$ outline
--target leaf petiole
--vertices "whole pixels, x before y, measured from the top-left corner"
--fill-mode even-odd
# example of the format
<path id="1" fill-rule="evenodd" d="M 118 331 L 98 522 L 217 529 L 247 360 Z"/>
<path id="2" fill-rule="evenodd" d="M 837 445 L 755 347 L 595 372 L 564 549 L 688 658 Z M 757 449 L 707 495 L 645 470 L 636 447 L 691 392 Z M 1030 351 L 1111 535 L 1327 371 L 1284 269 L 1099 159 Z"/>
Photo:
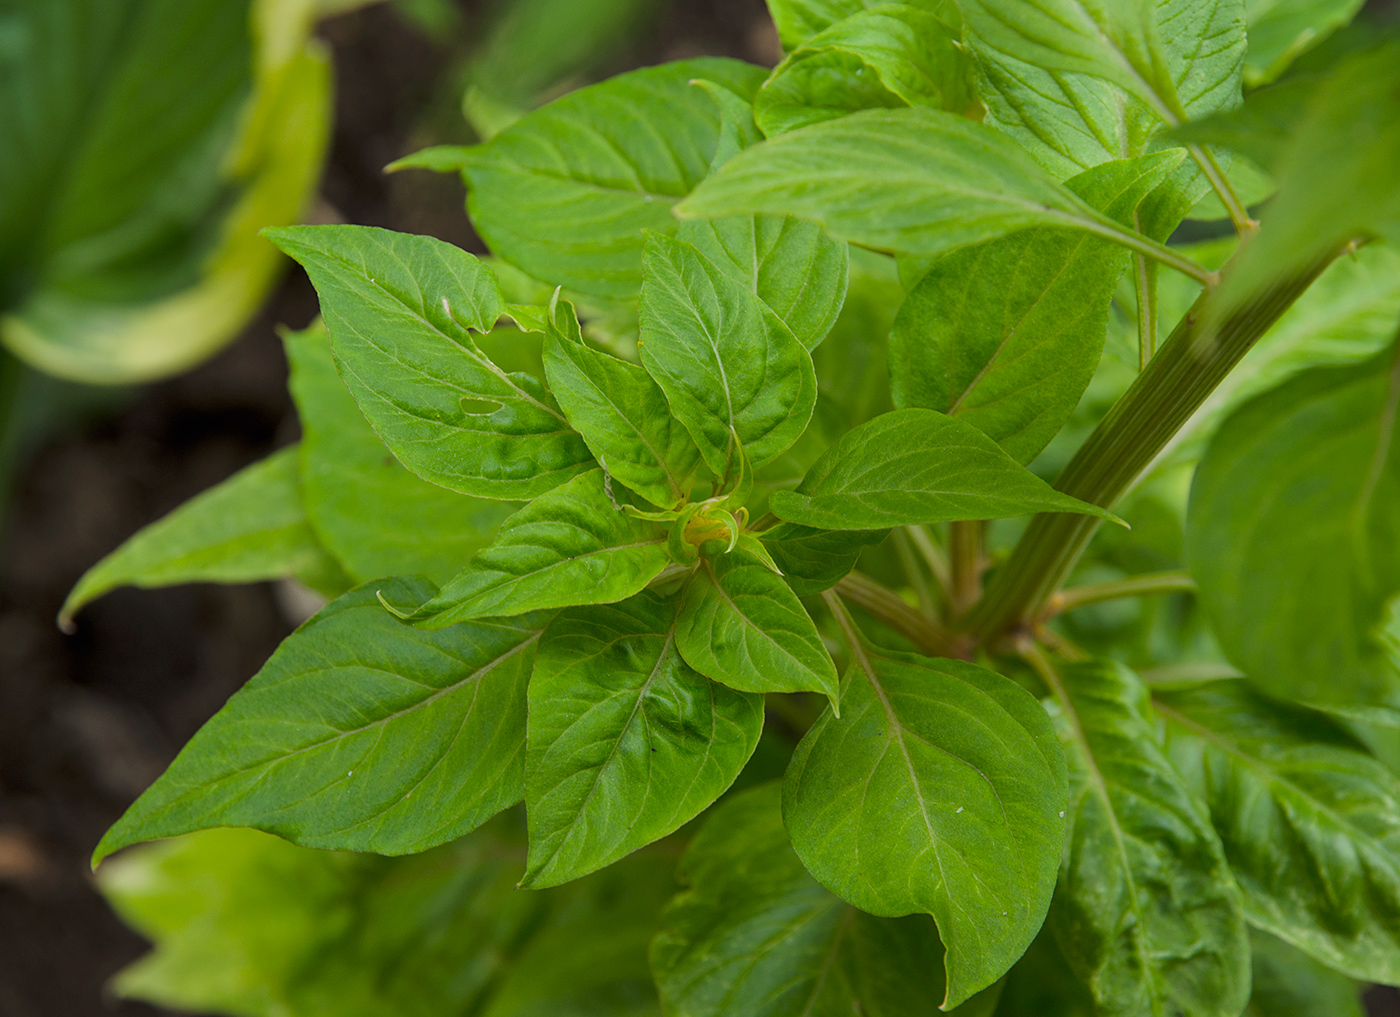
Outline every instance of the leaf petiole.
<path id="1" fill-rule="evenodd" d="M 1046 613 L 1049 617 L 1090 604 L 1109 600 L 1158 594 L 1185 592 L 1193 592 L 1197 589 L 1194 581 L 1185 571 L 1172 571 L 1134 576 L 1123 579 L 1074 587 L 1056 592 L 1047 600 Z"/>

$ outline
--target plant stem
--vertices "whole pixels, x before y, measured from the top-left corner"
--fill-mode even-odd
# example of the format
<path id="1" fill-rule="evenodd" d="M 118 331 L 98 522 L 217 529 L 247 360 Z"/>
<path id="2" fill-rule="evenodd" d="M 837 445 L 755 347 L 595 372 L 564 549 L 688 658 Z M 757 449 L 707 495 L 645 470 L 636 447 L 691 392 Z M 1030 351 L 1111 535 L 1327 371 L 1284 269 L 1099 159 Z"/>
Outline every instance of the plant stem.
<path id="1" fill-rule="evenodd" d="M 1237 232 L 1244 234 L 1253 233 L 1259 225 L 1251 218 L 1229 179 L 1211 152 L 1199 145 L 1187 144 L 1187 150 L 1200 167 L 1215 193 L 1222 203 Z"/>
<path id="2" fill-rule="evenodd" d="M 1244 677 L 1241 672 L 1229 665 L 1211 662 L 1199 662 L 1164 666 L 1140 671 L 1139 676 L 1149 685 L 1167 685 L 1188 682 L 1192 683 L 1232 679 Z"/>
<path id="3" fill-rule="evenodd" d="M 924 652 L 932 656 L 961 656 L 966 652 L 957 637 L 936 620 L 924 614 L 908 604 L 898 594 L 859 572 L 852 572 L 834 586 L 835 593 L 857 605 L 888 626 L 906 637 Z"/>
<path id="4" fill-rule="evenodd" d="M 1210 305 L 1215 292 L 1205 291 L 1156 354 L 1077 452 L 1055 485 L 1059 491 L 1105 508 L 1111 507 L 1138 479 L 1227 374 L 1339 253 L 1331 250 L 1296 275 L 1268 286 L 1223 313 Z M 987 593 L 971 617 L 969 627 L 978 640 L 995 641 L 1007 634 L 1027 633 L 1049 597 L 1067 577 L 1100 524 L 1096 518 L 1064 514 L 1040 514 L 1032 522 L 1005 564 L 998 569 Z"/>
<path id="5" fill-rule="evenodd" d="M 1190 592 L 1196 590 L 1196 584 L 1183 570 L 1133 576 L 1120 580 L 1079 586 L 1056 592 L 1047 600 L 1046 609 L 1047 615 L 1054 615 L 1089 604 L 1108 600 L 1165 593 Z"/>
<path id="6" fill-rule="evenodd" d="M 1105 218 L 1103 223 L 1082 220 L 1078 223 L 1089 232 L 1124 246 L 1137 253 L 1174 269 L 1194 279 L 1207 288 L 1213 288 L 1219 280 L 1217 273 L 1205 268 L 1190 258 L 1163 244 Z"/>
<path id="7" fill-rule="evenodd" d="M 981 581 L 983 566 L 981 541 L 982 533 L 982 523 L 977 521 L 949 523 L 949 535 L 952 582 L 950 596 L 954 616 L 962 616 L 980 599 L 982 590 Z"/>
<path id="8" fill-rule="evenodd" d="M 930 615 L 936 615 L 936 606 L 926 577 L 915 553 L 908 535 L 903 528 L 896 528 L 891 533 L 892 541 L 896 554 L 906 575 L 918 598 L 921 610 Z"/>
<path id="9" fill-rule="evenodd" d="M 1139 345 L 1139 371 L 1143 370 L 1155 353 L 1157 344 L 1157 315 L 1158 311 L 1157 288 L 1157 265 L 1140 254 L 1134 254 L 1134 283 L 1137 306 Z"/>
<path id="10" fill-rule="evenodd" d="M 951 566 L 944 551 L 928 534 L 924 526 L 914 525 L 905 528 L 913 544 L 922 556 L 934 578 L 945 594 L 952 589 Z"/>

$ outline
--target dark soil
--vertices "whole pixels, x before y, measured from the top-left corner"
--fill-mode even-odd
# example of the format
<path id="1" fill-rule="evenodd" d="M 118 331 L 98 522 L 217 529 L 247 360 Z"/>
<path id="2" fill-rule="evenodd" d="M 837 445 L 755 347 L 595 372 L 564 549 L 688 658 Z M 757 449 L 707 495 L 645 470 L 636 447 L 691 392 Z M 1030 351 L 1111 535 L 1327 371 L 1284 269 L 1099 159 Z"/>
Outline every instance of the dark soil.
<path id="1" fill-rule="evenodd" d="M 304 326 L 316 313 L 315 297 L 303 274 L 291 273 L 255 323 L 223 355 L 185 376 L 135 392 L 123 411 L 51 436 L 19 474 L 0 536 L 0 1017 L 78 1017 L 164 1013 L 104 996 L 105 981 L 147 947 L 115 918 L 91 886 L 86 860 L 103 831 L 170 761 L 181 745 L 256 671 L 292 626 L 272 586 L 191 586 L 157 591 L 119 590 L 84 610 L 74 636 L 61 635 L 52 621 L 67 591 L 82 572 L 132 533 L 194 495 L 298 436 L 276 325 Z M 338 88 L 336 133 L 317 216 L 434 235 L 480 251 L 462 210 L 460 185 L 453 179 L 412 173 L 386 178 L 379 170 L 392 159 L 435 141 L 455 140 L 443 110 L 457 100 L 442 77 L 450 54 L 386 6 L 337 17 L 320 31 L 334 52 Z M 609 70 L 707 52 L 769 63 L 777 50 L 761 0 L 669 0 L 643 41 Z M 461 7 L 466 45 L 482 23 L 481 4 L 467 1 Z M 1377 1014 L 1400 1015 L 1395 995 Z"/>

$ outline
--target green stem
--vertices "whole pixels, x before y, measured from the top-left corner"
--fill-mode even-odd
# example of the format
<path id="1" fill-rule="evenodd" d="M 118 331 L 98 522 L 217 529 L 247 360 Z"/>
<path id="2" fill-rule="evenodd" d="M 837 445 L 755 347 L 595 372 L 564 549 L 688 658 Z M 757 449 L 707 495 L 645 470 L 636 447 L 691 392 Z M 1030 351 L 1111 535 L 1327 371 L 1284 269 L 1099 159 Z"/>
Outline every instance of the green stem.
<path id="1" fill-rule="evenodd" d="M 933 656 L 961 656 L 958 638 L 936 620 L 924 614 L 904 601 L 898 594 L 859 572 L 852 572 L 837 583 L 834 590 L 840 597 L 850 601 L 907 638 L 927 654 Z"/>
<path id="2" fill-rule="evenodd" d="M 1157 343 L 1157 321 L 1158 311 L 1157 288 L 1157 265 L 1141 255 L 1134 255 L 1134 284 L 1136 297 L 1139 341 L 1139 371 L 1143 370 L 1155 354 Z"/>
<path id="3" fill-rule="evenodd" d="M 1222 203 L 1237 232 L 1244 234 L 1253 233 L 1257 228 L 1257 224 L 1251 217 L 1227 176 L 1213 154 L 1207 149 L 1199 145 L 1187 144 L 1187 150 L 1200 167 L 1215 193 Z"/>
<path id="4" fill-rule="evenodd" d="M 1205 291 L 1141 373 L 1072 458 L 1055 485 L 1061 492 L 1105 508 L 1111 508 L 1146 470 L 1241 358 L 1311 284 L 1338 252 L 1332 250 L 1297 274 L 1267 287 L 1224 312 L 1211 306 L 1214 291 Z M 1063 583 L 1099 526 L 1097 518 L 1065 514 L 1041 514 L 1032 521 L 970 619 L 971 632 L 981 641 L 1029 630 L 1053 592 Z"/>
<path id="5" fill-rule="evenodd" d="M 1194 683 L 1243 678 L 1243 673 L 1229 665 L 1212 662 L 1197 662 L 1163 666 L 1142 671 L 1138 673 L 1146 684 L 1158 686 L 1185 683 Z"/>
<path id="6" fill-rule="evenodd" d="M 981 579 L 983 568 L 981 538 L 982 523 L 975 521 L 950 523 L 949 530 L 950 555 L 952 580 L 951 593 L 952 610 L 955 616 L 962 616 L 980 599 L 982 590 Z"/>
<path id="7" fill-rule="evenodd" d="M 1089 604 L 1108 600 L 1157 594 L 1195 591 L 1196 585 L 1189 575 L 1180 571 L 1174 571 L 1134 576 L 1119 580 L 1079 586 L 1057 592 L 1048 599 L 1046 609 L 1049 614 L 1057 614 Z"/>
<path id="8" fill-rule="evenodd" d="M 906 575 L 917 596 L 921 610 L 930 615 L 936 615 L 936 607 L 929 584 L 913 548 L 909 537 L 903 528 L 895 528 L 891 533 L 892 542 L 897 556 Z"/>
<path id="9" fill-rule="evenodd" d="M 952 582 L 951 573 L 951 566 L 944 551 L 929 535 L 924 526 L 914 525 L 906 528 L 910 539 L 928 566 L 930 573 L 946 595 L 951 589 Z"/>
<path id="10" fill-rule="evenodd" d="M 1102 223 L 1095 220 L 1080 220 L 1078 224 L 1089 232 L 1124 246 L 1140 255 L 1172 268 L 1190 277 L 1208 288 L 1213 288 L 1218 281 L 1218 274 L 1208 269 L 1164 244 L 1122 226 L 1105 217 Z"/>

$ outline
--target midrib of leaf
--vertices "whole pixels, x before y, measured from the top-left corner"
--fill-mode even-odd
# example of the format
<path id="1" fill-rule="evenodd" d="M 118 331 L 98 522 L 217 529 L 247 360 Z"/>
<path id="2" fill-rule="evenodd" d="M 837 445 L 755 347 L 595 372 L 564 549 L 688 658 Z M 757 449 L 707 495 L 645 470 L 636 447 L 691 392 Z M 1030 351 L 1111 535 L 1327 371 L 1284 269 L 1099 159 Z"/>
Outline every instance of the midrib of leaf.
<path id="1" fill-rule="evenodd" d="M 810 673 L 811 669 L 783 646 L 767 632 L 765 628 L 757 624 L 739 608 L 737 603 L 724 588 L 716 576 L 713 567 L 709 561 L 705 560 L 705 568 L 710 577 L 712 587 L 747 628 L 757 633 L 802 670 Z M 751 657 L 746 651 L 745 655 L 752 661 Z"/>
<path id="2" fill-rule="evenodd" d="M 609 405 L 634 433 L 645 448 L 652 454 L 665 475 L 674 497 L 679 500 L 683 495 L 679 482 L 674 474 L 666 456 L 653 445 L 648 437 L 632 420 L 605 389 L 597 384 L 587 372 L 581 372 L 595 392 Z"/>
<path id="3" fill-rule="evenodd" d="M 1047 683 L 1070 721 L 1071 729 L 1083 755 L 1095 792 L 1103 805 L 1121 862 L 1123 874 L 1128 887 L 1131 906 L 1140 934 L 1134 937 L 1134 950 L 1145 976 L 1151 980 L 1153 991 L 1151 1001 L 1154 1017 L 1162 1015 L 1161 1001 L 1165 994 L 1146 944 L 1148 926 L 1125 842 L 1125 838 L 1112 802 L 1107 783 L 1099 767 L 1079 715 L 1059 675 L 1047 661 L 1043 666 L 1035 669 Z"/>

